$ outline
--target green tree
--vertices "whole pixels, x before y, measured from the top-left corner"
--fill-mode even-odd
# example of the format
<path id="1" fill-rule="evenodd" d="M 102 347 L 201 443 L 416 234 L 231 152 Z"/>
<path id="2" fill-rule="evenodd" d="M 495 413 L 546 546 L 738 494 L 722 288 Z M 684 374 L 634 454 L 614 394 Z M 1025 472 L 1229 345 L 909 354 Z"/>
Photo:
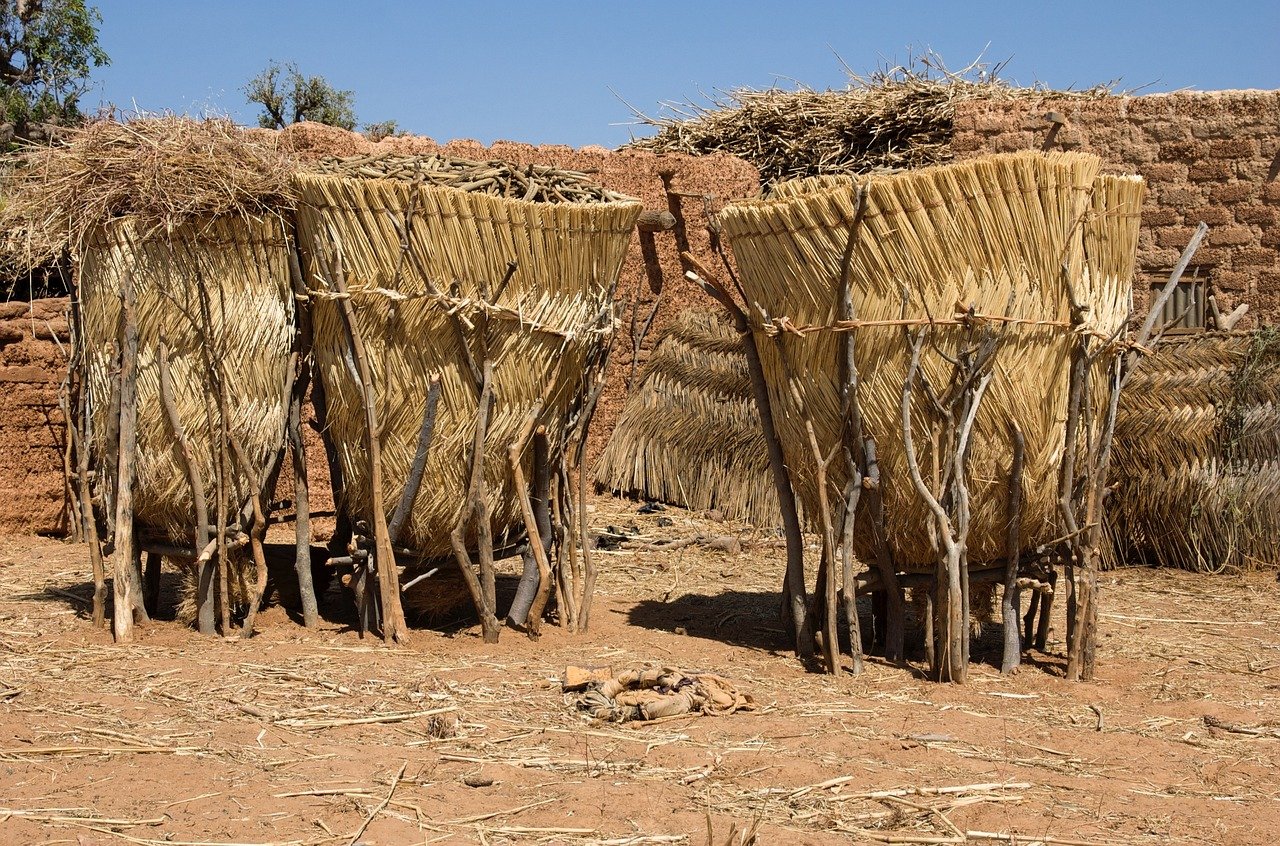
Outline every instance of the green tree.
<path id="1" fill-rule="evenodd" d="M 320 76 L 304 76 L 294 64 L 272 62 L 248 83 L 244 90 L 248 100 L 261 106 L 263 110 L 257 119 L 261 128 L 280 129 L 289 124 L 302 121 L 313 121 L 352 130 L 356 127 L 353 91 L 336 89 Z"/>
<path id="2" fill-rule="evenodd" d="M 90 69 L 108 64 L 109 58 L 98 44 L 99 11 L 82 0 L 0 0 L 0 149 L 15 137 L 26 138 L 40 135 L 40 124 L 70 124 L 80 120 L 79 99 L 88 89 Z"/>

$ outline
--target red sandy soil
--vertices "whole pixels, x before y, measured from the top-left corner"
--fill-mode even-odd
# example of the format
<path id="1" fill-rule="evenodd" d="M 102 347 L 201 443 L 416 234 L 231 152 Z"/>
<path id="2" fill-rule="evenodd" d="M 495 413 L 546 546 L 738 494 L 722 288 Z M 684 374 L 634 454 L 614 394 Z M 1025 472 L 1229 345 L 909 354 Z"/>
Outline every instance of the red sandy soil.
<path id="1" fill-rule="evenodd" d="M 592 631 L 574 636 L 551 626 L 539 642 L 508 629 L 497 646 L 483 644 L 474 625 L 418 631 L 410 648 L 388 648 L 352 633 L 340 586 L 325 595 L 321 628 L 308 633 L 278 607 L 263 613 L 254 639 L 204 639 L 173 622 L 154 622 L 130 645 L 115 645 L 85 617 L 86 548 L 41 538 L 8 538 L 0 555 L 0 843 L 138 844 L 215 843 L 413 844 L 417 843 L 742 844 L 753 826 L 759 844 L 1066 842 L 1261 844 L 1280 837 L 1280 608 L 1275 574 L 1211 577 L 1133 569 L 1106 574 L 1098 679 L 1082 685 L 1062 680 L 1061 642 L 1010 678 L 998 673 L 999 635 L 992 626 L 977 643 L 969 685 L 939 685 L 871 658 L 864 675 L 835 678 L 807 672 L 786 650 L 777 616 L 782 551 L 774 538 L 677 511 L 638 516 L 632 503 L 599 498 L 593 512 L 597 525 L 638 526 L 646 538 L 736 534 L 747 542 L 739 555 L 692 545 L 669 553 L 623 549 L 603 554 Z M 579 715 L 557 681 L 567 664 L 701 668 L 727 675 L 761 704 L 755 713 L 680 718 L 649 725 L 594 724 Z"/>

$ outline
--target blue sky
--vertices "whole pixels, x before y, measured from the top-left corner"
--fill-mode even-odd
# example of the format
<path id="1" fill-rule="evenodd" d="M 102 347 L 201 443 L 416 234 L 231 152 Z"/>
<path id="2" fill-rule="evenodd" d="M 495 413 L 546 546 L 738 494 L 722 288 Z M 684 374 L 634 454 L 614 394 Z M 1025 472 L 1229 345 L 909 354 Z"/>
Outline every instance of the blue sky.
<path id="1" fill-rule="evenodd" d="M 1280 4 L 1274 1 L 1205 3 L 1078 0 L 1063 2 L 817 2 L 813 0 L 716 2 L 645 0 L 626 2 L 411 2 L 403 0 L 90 0 L 102 13 L 101 44 L 113 58 L 81 105 L 225 114 L 252 124 L 257 112 L 245 102 L 241 88 L 270 60 L 295 61 L 302 70 L 356 93 L 356 110 L 362 124 L 393 118 L 405 129 L 442 140 L 458 138 L 615 146 L 647 130 L 632 126 L 628 103 L 651 115 L 666 101 L 699 100 L 703 92 L 799 82 L 818 89 L 844 85 L 841 59 L 858 73 L 905 60 L 911 52 L 933 49 L 955 70 L 985 53 L 987 62 L 1009 61 L 1004 76 L 1017 82 L 1082 87 L 1118 79 L 1121 87 L 1153 90 L 1280 87 Z"/>

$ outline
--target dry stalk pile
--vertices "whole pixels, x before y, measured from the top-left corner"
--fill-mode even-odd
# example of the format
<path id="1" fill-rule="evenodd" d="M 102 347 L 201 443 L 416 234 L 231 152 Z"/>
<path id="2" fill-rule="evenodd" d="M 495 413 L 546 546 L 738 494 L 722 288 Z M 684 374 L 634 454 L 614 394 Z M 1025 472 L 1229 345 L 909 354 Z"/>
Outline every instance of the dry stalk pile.
<path id="1" fill-rule="evenodd" d="M 384 153 L 367 156 L 321 159 L 308 169 L 318 174 L 360 179 L 390 179 L 416 184 L 431 185 L 533 202 L 560 203 L 594 203 L 629 200 L 626 196 L 608 190 L 591 181 L 588 173 L 532 164 L 523 166 L 501 161 L 477 161 L 440 155 L 412 156 Z"/>
<path id="2" fill-rule="evenodd" d="M 799 499 L 822 527 L 827 622 L 835 625 L 837 545 L 845 562 L 845 585 L 852 585 L 852 558 L 876 563 L 884 586 L 896 595 L 896 574 L 914 571 L 935 573 L 933 664 L 940 677 L 962 680 L 968 639 L 958 637 L 968 613 L 968 562 L 1017 562 L 1023 551 L 1060 540 L 1068 521 L 1060 488 L 1067 473 L 1066 501 L 1095 488 L 1094 477 L 1063 466 L 1097 466 L 1094 444 L 1102 443 L 1111 391 L 1105 378 L 1119 357 L 1118 341 L 1128 317 L 1142 180 L 1098 176 L 1099 159 L 1087 155 L 1019 153 L 870 179 L 809 182 L 772 199 L 731 204 L 720 217 L 742 272 L 742 287 L 780 443 Z M 832 628 L 825 640 L 828 666 L 837 666 Z"/>
<path id="3" fill-rule="evenodd" d="M 770 472 L 740 336 L 717 314 L 686 310 L 658 337 L 635 390 L 631 391 L 596 470 L 596 482 L 610 489 L 654 500 L 677 503 L 694 510 L 719 509 L 728 519 L 744 519 L 761 526 L 776 526 L 779 520 L 776 491 L 762 482 Z"/>
<path id="4" fill-rule="evenodd" d="M 678 152 L 699 155 L 726 151 L 758 166 L 764 184 L 827 173 L 870 173 L 880 169 L 912 168 L 948 162 L 952 157 L 950 146 L 956 103 L 968 100 L 1002 101 L 1047 97 L 1092 99 L 1111 95 L 1109 85 L 1076 92 L 1016 87 L 997 79 L 995 73 L 978 68 L 977 73 L 932 71 L 927 61 L 923 70 L 903 66 L 876 73 L 867 78 L 852 76 L 847 88 L 835 91 L 738 89 L 704 107 L 693 103 L 674 106 L 675 116 L 655 118 L 639 115 L 640 122 L 658 129 L 654 136 L 633 141 L 631 147 L 662 152 Z"/>
<path id="5" fill-rule="evenodd" d="M 157 231 L 171 230 L 197 217 L 231 214 L 268 215 L 291 205 L 290 178 L 294 165 L 277 144 L 275 133 L 242 128 L 227 120 L 162 117 L 122 121 L 100 120 L 66 132 L 66 144 L 26 148 L 0 186 L 5 202 L 0 211 L 0 250 L 8 263 L 20 269 L 42 266 L 69 251 L 75 259 L 81 256 L 91 232 L 112 219 L 131 215 L 139 238 L 145 239 Z"/>
<path id="6" fill-rule="evenodd" d="M 1276 565 L 1274 539 L 1280 531 L 1280 513 L 1275 506 L 1280 494 L 1280 334 L 1273 326 L 1252 332 L 1228 332 L 1169 337 L 1157 346 L 1153 355 L 1143 360 L 1122 397 L 1116 423 L 1116 487 L 1107 515 L 1119 562 L 1142 561 L 1208 572 Z"/>
<path id="7" fill-rule="evenodd" d="M 329 431 L 340 456 L 344 506 L 389 562 L 391 542 L 423 556 L 456 556 L 475 598 L 487 639 L 497 639 L 492 563 L 494 550 L 527 534 L 545 543 L 528 545 L 540 569 L 554 541 L 564 554 L 556 588 L 562 620 L 585 626 L 593 576 L 585 553 L 578 563 L 573 534 L 586 532 L 576 521 L 571 484 L 614 330 L 614 287 L 641 204 L 581 186 L 581 175 L 544 168 L 534 195 L 553 198 L 570 193 L 593 202 L 533 202 L 485 193 L 497 185 L 474 176 L 502 172 L 510 187 L 530 170 L 426 158 L 419 161 L 399 157 L 330 165 L 352 176 L 304 174 L 296 179 L 301 198 L 297 222 L 311 304 L 317 366 L 328 398 Z M 377 578 L 386 631 L 398 628 L 395 577 Z M 554 539 L 548 526 L 537 532 L 532 509 L 548 506 L 557 518 Z M 546 496 L 527 497 L 541 470 L 550 470 L 553 479 Z M 385 519 L 398 502 L 405 513 L 396 527 Z M 440 186 L 432 172 L 465 188 Z M 546 461 L 533 461 L 542 438 Z M 479 555 L 479 581 L 473 571 L 472 553 Z M 438 406 L 428 396 L 438 382 Z"/>

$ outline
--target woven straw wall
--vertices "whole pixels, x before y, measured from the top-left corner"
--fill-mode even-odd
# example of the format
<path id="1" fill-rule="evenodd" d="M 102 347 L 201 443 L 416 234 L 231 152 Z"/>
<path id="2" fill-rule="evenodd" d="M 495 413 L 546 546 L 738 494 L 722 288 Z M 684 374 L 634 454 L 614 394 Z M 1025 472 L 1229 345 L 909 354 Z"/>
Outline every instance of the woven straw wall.
<path id="1" fill-rule="evenodd" d="M 1204 571 L 1277 565 L 1275 539 L 1280 532 L 1280 377 L 1280 335 L 1270 327 L 1256 332 L 1209 333 L 1169 338 L 1157 346 L 1154 354 L 1144 359 L 1123 393 L 1117 419 L 1113 477 L 1117 482 L 1108 511 L 1111 533 L 1117 544 L 1113 563 L 1150 563 Z"/>
<path id="2" fill-rule="evenodd" d="M 305 275 L 314 300 L 315 354 L 328 397 L 331 432 L 339 448 L 347 487 L 345 508 L 357 518 L 367 518 L 371 501 L 363 408 L 334 291 L 333 258 L 338 254 L 369 357 L 382 440 L 385 502 L 398 503 L 407 479 L 432 374 L 440 375 L 443 389 L 425 478 L 400 543 L 426 555 L 449 553 L 449 534 L 464 503 L 477 404 L 476 386 L 466 363 L 462 337 L 480 359 L 479 338 L 487 321 L 490 354 L 494 364 L 495 402 L 489 420 L 485 466 L 495 535 L 521 525 L 518 502 L 512 495 L 507 451 L 531 406 L 545 394 L 549 397 L 538 418 L 555 446 L 563 442 L 568 411 L 586 381 L 589 362 L 614 329 L 613 293 L 640 203 L 540 204 L 391 181 L 299 176 L 301 203 L 297 218 Z M 409 215 L 413 220 L 408 254 L 403 258 L 397 227 Z M 518 266 L 496 302 L 481 302 L 503 281 L 510 260 Z M 456 331 L 449 313 L 458 313 L 464 333 Z M 447 294 L 440 298 L 428 293 L 433 285 Z"/>
<path id="3" fill-rule="evenodd" d="M 972 517 L 968 557 L 976 562 L 1004 555 L 1007 480 L 1012 449 L 1010 424 L 1016 420 L 1026 437 L 1022 542 L 1031 547 L 1058 535 L 1055 488 L 1063 451 L 1070 338 L 1070 290 L 1089 309 L 1084 329 L 1108 337 L 1124 324 L 1129 310 L 1141 180 L 1098 177 L 1099 160 L 1085 155 L 1020 153 L 869 179 L 866 210 L 850 269 L 856 318 L 865 322 L 949 317 L 972 303 L 979 314 L 1005 315 L 1031 322 L 1009 325 L 974 429 L 969 465 Z M 828 328 L 837 319 L 842 257 L 853 217 L 854 187 L 818 183 L 781 198 L 730 205 L 720 217 L 742 271 L 786 457 L 805 510 L 816 512 L 815 464 L 802 415 L 787 386 L 793 377 L 824 453 L 839 442 L 842 421 L 838 359 L 843 335 Z M 860 327 L 856 339 L 861 404 L 867 432 L 877 440 L 890 539 L 902 567 L 930 567 L 936 557 L 928 541 L 926 506 L 911 487 L 898 408 L 911 353 L 901 326 Z M 954 356 L 966 330 L 956 326 L 933 326 L 921 366 L 931 383 L 945 387 L 951 370 L 942 353 Z M 913 436 L 925 478 L 933 477 L 939 457 L 930 450 L 932 410 L 918 385 L 912 399 Z M 846 481 L 843 462 L 834 461 L 829 476 L 833 502 Z M 803 331 L 772 334 L 764 318 L 785 319 Z M 867 524 L 858 533 L 860 558 L 870 560 Z"/>
<path id="4" fill-rule="evenodd" d="M 780 517 L 742 343 L 733 327 L 713 313 L 686 310 L 660 336 L 637 384 L 631 393 L 596 469 L 597 483 L 617 492 L 680 505 L 695 510 L 718 509 L 727 518 L 745 520 L 759 526 L 777 526 Z"/>
<path id="5" fill-rule="evenodd" d="M 190 545 L 194 526 L 192 495 L 178 444 L 161 404 L 157 358 L 162 337 L 168 345 L 175 406 L 204 479 L 211 520 L 216 512 L 217 438 L 221 420 L 210 362 L 225 387 L 228 411 L 227 427 L 257 468 L 263 468 L 284 444 L 294 326 L 294 302 L 288 275 L 289 238 L 283 220 L 226 216 L 194 222 L 141 240 L 131 218 L 116 221 L 95 233 L 83 258 L 79 289 L 83 308 L 92 455 L 99 472 L 111 474 L 103 462 L 105 433 L 121 335 L 121 283 L 127 273 L 133 278 L 139 334 L 135 519 L 140 526 L 170 542 Z M 238 509 L 253 492 L 233 458 L 231 508 Z M 208 325 L 202 318 L 201 295 L 206 295 Z"/>

